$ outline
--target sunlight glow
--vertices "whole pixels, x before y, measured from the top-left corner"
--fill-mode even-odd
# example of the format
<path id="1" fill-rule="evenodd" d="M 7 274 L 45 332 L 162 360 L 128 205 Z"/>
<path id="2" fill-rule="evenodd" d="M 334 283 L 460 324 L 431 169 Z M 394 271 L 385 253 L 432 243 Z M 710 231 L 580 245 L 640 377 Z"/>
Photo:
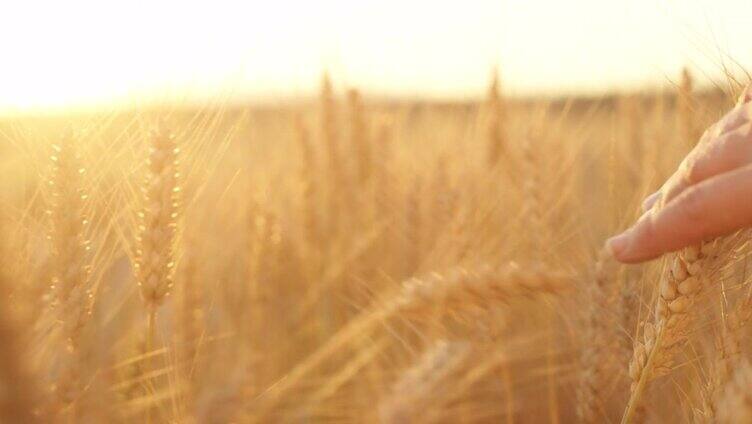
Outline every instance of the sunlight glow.
<path id="1" fill-rule="evenodd" d="M 713 80 L 719 80 L 724 65 L 738 73 L 737 61 L 744 65 L 752 64 L 752 28 L 748 23 L 752 13 L 752 3 L 745 0 L 623 1 L 580 0 L 561 2 L 551 0 L 438 2 L 386 0 L 301 2 L 292 0 L 232 2 L 226 0 L 207 2 L 158 1 L 150 2 L 14 2 L 5 6 L 0 22 L 3 61 L 0 67 L 0 108 L 13 111 L 92 105 L 197 99 L 215 96 L 248 100 L 311 94 L 323 69 L 329 69 L 340 84 L 361 86 L 368 91 L 386 95 L 467 97 L 481 94 L 492 65 L 499 64 L 507 91 L 513 94 L 598 92 L 609 89 L 660 84 L 687 64 Z"/>

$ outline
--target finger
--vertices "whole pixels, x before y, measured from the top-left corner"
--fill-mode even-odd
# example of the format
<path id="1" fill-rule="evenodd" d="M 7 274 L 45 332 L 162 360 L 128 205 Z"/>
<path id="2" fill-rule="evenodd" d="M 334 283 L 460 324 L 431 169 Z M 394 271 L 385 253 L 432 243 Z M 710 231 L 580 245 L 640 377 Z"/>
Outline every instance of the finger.
<path id="1" fill-rule="evenodd" d="M 747 123 L 727 133 L 708 145 L 703 154 L 694 159 L 687 170 L 688 174 L 687 179 L 693 183 L 697 183 L 712 177 L 747 165 L 752 161 L 752 123 Z"/>
<path id="2" fill-rule="evenodd" d="M 642 204 L 642 211 L 645 212 L 651 209 L 660 199 L 662 195 L 663 194 L 659 191 L 658 191 L 654 193 L 645 198 Z"/>
<path id="3" fill-rule="evenodd" d="M 736 105 L 722 117 L 705 131 L 696 146 L 701 146 L 707 143 L 712 143 L 713 139 L 716 139 L 724 134 L 752 121 L 752 103 L 747 98 L 747 94 L 744 94 Z"/>
<path id="4" fill-rule="evenodd" d="M 626 232 L 609 240 L 607 244 L 613 255 L 622 262 L 631 263 L 640 262 L 655 258 L 664 253 L 674 251 L 693 244 L 727 234 L 750 225 L 752 221 L 752 165 L 712 178 L 687 190 L 660 210 L 647 214 Z"/>
<path id="5" fill-rule="evenodd" d="M 659 190 L 660 194 L 651 208 L 654 207 L 660 208 L 670 200 L 668 195 L 674 196 L 679 193 L 691 185 L 687 177 L 687 171 L 690 167 L 689 164 L 696 159 L 695 151 L 693 151 L 685 158 L 674 173 L 664 183 Z M 697 145 L 696 149 L 700 147 Z"/>
<path id="6" fill-rule="evenodd" d="M 686 173 L 690 166 L 696 159 L 704 154 L 704 151 L 712 138 L 713 126 L 703 134 L 703 135 L 698 143 L 680 164 L 676 171 L 667 179 L 658 191 L 658 195 L 654 198 L 648 198 L 644 200 L 647 204 L 643 204 L 643 210 L 647 210 L 655 206 L 658 201 L 664 204 L 667 200 L 666 193 L 671 192 L 675 194 L 681 191 L 689 185 L 686 179 Z"/>
<path id="7" fill-rule="evenodd" d="M 663 193 L 655 198 L 649 197 L 643 205 L 643 210 L 647 210 L 655 206 L 656 201 L 661 200 L 664 204 L 693 184 L 721 172 L 712 171 L 716 165 L 711 161 L 706 161 L 696 170 L 695 163 L 700 162 L 711 148 L 720 140 L 727 142 L 725 138 L 727 133 L 735 133 L 740 127 L 749 126 L 752 119 L 752 85 L 750 85 L 740 97 L 737 106 L 729 112 L 720 120 L 705 131 L 697 145 L 686 157 L 674 173 L 666 181 L 658 192 Z M 730 170 L 735 166 L 716 166 L 720 170 Z M 697 172 L 696 176 L 691 174 Z M 729 136 L 733 138 L 737 136 Z"/>
<path id="8" fill-rule="evenodd" d="M 628 263 L 629 255 L 632 245 L 635 231 L 640 228 L 650 225 L 649 221 L 653 220 L 652 216 L 657 212 L 654 210 L 649 210 L 642 215 L 632 226 L 620 234 L 617 235 L 610 238 L 606 241 L 606 247 L 613 257 L 622 262 Z"/>
<path id="9" fill-rule="evenodd" d="M 718 136 L 733 130 L 738 127 L 750 122 L 752 119 L 752 103 L 747 98 L 750 94 L 745 93 L 742 98 L 744 100 L 738 104 L 720 120 L 719 120 L 717 124 L 713 126 L 711 133 L 712 136 Z"/>
<path id="10" fill-rule="evenodd" d="M 752 160 L 752 123 L 747 123 L 707 144 L 687 159 L 677 171 L 680 175 L 672 179 L 670 184 L 664 189 L 664 202 L 669 202 L 690 186 L 701 182 L 707 179 L 749 164 Z"/>

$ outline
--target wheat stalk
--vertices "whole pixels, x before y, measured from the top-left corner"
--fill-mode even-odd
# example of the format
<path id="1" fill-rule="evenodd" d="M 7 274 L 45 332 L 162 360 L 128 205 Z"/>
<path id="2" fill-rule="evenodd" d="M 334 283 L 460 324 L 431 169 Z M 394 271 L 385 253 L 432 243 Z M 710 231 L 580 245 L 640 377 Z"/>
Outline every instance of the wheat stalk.
<path id="1" fill-rule="evenodd" d="M 176 341 L 178 345 L 177 358 L 180 363 L 184 364 L 183 369 L 179 376 L 181 383 L 184 387 L 183 404 L 187 410 L 188 419 L 192 419 L 195 414 L 194 408 L 199 392 L 196 381 L 196 368 L 205 329 L 204 324 L 203 292 L 198 277 L 197 271 L 199 258 L 189 247 L 181 260 L 179 276 L 178 298 L 179 302 L 178 316 L 180 323 L 176 336 Z M 190 241 L 187 246 L 194 245 Z"/>

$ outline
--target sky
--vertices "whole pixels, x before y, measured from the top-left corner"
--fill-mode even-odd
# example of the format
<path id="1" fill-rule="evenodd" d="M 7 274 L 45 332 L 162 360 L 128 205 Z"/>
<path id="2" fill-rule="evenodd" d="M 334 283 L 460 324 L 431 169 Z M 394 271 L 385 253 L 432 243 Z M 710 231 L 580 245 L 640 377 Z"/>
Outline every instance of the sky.
<path id="1" fill-rule="evenodd" d="M 597 93 L 666 84 L 677 78 L 682 66 L 689 66 L 699 77 L 719 81 L 725 67 L 737 72 L 752 67 L 752 2 L 748 0 L 471 0 L 455 1 L 385 0 L 159 1 L 37 1 L 7 2 L 0 9 L 0 109 L 16 111 L 144 102 L 219 99 L 261 100 L 314 94 L 322 73 L 326 68 L 339 87 L 357 87 L 372 94 L 434 98 L 465 98 L 482 95 L 494 66 L 498 67 L 505 92 L 514 95 Z"/>

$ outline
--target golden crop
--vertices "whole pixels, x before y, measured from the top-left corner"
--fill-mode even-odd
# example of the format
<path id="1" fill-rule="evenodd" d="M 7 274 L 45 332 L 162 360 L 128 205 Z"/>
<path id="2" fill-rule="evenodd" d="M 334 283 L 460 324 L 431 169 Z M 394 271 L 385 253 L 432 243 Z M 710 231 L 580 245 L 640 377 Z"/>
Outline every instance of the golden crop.
<path id="1" fill-rule="evenodd" d="M 513 99 L 502 96 L 495 76 L 484 103 L 378 101 L 351 88 L 344 97 L 325 76 L 319 101 L 250 107 L 217 105 L 57 117 L 14 117 L 1 121 L 2 287 L 0 311 L 0 423 L 132 423 L 421 422 L 742 422 L 752 416 L 747 324 L 751 316 L 747 232 L 683 250 L 646 266 L 619 267 L 601 249 L 604 239 L 638 216 L 641 199 L 659 186 L 694 143 L 701 130 L 726 110 L 732 93 L 694 91 L 687 72 L 676 90 L 586 99 Z"/>

